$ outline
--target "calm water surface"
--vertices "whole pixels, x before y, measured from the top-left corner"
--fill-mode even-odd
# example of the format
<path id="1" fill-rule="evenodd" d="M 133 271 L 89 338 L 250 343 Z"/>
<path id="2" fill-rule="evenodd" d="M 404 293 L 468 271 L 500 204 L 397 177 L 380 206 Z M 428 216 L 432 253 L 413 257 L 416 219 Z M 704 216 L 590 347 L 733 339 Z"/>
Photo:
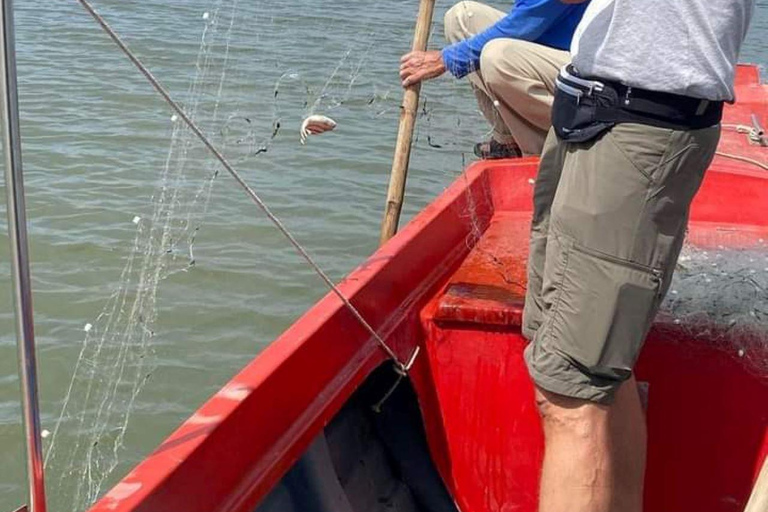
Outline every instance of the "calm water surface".
<path id="1" fill-rule="evenodd" d="M 171 113 L 73 0 L 17 0 L 17 36 L 22 118 L 44 427 L 51 430 L 61 409 L 89 322 L 98 330 L 105 320 L 98 317 L 120 287 L 136 288 L 133 278 L 120 279 L 136 241 L 165 196 L 172 237 L 167 256 L 158 256 L 161 273 L 154 300 L 142 313 L 156 315 L 154 322 L 142 317 L 154 334 L 146 368 L 147 383 L 136 398 L 118 464 L 105 484 L 105 489 L 152 449 L 198 406 L 323 294 L 325 288 L 226 174 L 211 179 L 217 168 L 197 143 L 186 144 Z M 375 249 L 397 125 L 399 98 L 397 60 L 408 48 L 418 1 L 326 0 L 147 0 L 140 2 L 101 0 L 95 3 L 177 98 L 197 107 L 197 118 L 249 181 L 335 280 L 344 275 Z M 487 132 L 465 83 L 446 78 L 427 85 L 409 181 L 406 214 L 412 216 L 457 177 L 469 157 L 462 153 Z M 0 242 L 0 509 L 11 510 L 24 501 L 24 470 L 6 236 Z M 758 0 L 758 13 L 742 59 L 761 64 L 768 62 L 768 0 Z M 328 114 L 340 123 L 335 133 L 311 139 L 306 147 L 297 143 L 300 119 L 312 112 Z M 171 169 L 183 162 L 183 177 L 171 182 L 162 196 L 161 179 L 172 148 Z M 56 475 L 49 475 L 54 511 L 71 508 L 56 494 L 67 494 Z M 65 452 L 82 432 L 64 423 L 57 443 Z M 433 46 L 442 44 L 442 16 L 449 4 L 439 4 Z"/>

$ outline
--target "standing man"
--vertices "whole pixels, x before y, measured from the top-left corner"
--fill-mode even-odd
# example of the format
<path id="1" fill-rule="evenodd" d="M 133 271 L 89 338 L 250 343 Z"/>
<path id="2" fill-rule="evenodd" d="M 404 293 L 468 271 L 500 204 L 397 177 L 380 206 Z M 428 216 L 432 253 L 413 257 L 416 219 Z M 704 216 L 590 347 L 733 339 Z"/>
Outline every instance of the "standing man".
<path id="1" fill-rule="evenodd" d="M 575 30 L 587 5 L 567 5 L 557 0 L 517 0 L 513 9 L 508 14 L 478 2 L 463 0 L 450 9 L 445 16 L 445 36 L 451 45 L 440 51 L 412 52 L 402 57 L 400 74 L 404 87 L 442 75 L 447 70 L 458 78 L 469 76 L 481 110 L 493 129 L 491 140 L 475 145 L 475 154 L 482 158 L 498 158 L 540 154 L 550 125 L 551 109 L 557 71 L 570 60 L 568 50 Z"/>
<path id="2" fill-rule="evenodd" d="M 718 145 L 723 102 L 734 100 L 734 77 L 737 58 L 754 9 L 754 0 L 592 0 L 573 40 L 572 64 L 559 73 L 553 111 L 553 130 L 546 141 L 535 188 L 528 289 L 523 332 L 531 340 L 525 359 L 537 389 L 537 400 L 543 421 L 546 449 L 541 483 L 540 512 L 641 512 L 646 453 L 645 419 L 632 371 L 650 326 L 668 287 L 684 239 L 690 206 Z"/>

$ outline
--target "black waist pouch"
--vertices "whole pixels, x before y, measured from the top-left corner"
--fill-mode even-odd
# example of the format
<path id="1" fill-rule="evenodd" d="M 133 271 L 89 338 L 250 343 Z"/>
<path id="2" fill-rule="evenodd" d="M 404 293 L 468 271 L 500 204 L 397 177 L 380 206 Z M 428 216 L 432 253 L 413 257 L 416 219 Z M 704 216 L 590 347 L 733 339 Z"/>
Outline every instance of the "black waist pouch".
<path id="1" fill-rule="evenodd" d="M 556 88 L 552 113 L 552 125 L 558 137 L 566 142 L 585 142 L 593 139 L 620 123 L 636 123 L 673 129 L 698 129 L 712 126 L 720 122 L 722 115 L 723 103 L 704 100 L 677 95 L 636 89 L 616 83 L 581 78 L 572 67 L 568 66 L 561 71 L 556 81 Z"/>
<path id="2" fill-rule="evenodd" d="M 579 87 L 575 84 L 566 83 L 562 78 L 558 78 L 555 94 L 552 113 L 552 125 L 558 137 L 563 140 L 570 142 L 584 142 L 594 139 L 614 126 L 616 122 L 608 120 L 601 120 L 598 115 L 618 102 L 613 90 L 605 91 Z"/>

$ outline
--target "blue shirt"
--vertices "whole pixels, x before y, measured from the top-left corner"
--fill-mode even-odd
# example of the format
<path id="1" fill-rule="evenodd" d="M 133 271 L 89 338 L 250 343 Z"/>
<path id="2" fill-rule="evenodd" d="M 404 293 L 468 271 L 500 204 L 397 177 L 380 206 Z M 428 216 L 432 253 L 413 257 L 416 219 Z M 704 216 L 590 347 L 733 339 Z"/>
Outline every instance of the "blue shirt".
<path id="1" fill-rule="evenodd" d="M 558 0 L 518 0 L 509 14 L 481 33 L 442 49 L 443 59 L 447 69 L 458 79 L 480 68 L 481 49 L 491 40 L 501 38 L 510 38 L 524 40 L 559 49 L 568 50 L 575 30 L 589 2 L 578 4 L 566 4 Z"/>

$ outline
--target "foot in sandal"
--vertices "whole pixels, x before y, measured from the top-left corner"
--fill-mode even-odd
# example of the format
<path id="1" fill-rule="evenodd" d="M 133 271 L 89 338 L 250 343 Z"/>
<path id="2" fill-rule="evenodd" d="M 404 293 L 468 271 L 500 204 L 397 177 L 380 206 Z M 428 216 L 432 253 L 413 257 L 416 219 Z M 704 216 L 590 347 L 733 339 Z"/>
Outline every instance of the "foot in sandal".
<path id="1" fill-rule="evenodd" d="M 479 143 L 474 146 L 474 154 L 481 159 L 491 159 L 514 158 L 522 157 L 522 153 L 518 145 L 514 142 L 508 143 L 501 143 L 493 139 L 491 139 L 485 142 Z"/>

